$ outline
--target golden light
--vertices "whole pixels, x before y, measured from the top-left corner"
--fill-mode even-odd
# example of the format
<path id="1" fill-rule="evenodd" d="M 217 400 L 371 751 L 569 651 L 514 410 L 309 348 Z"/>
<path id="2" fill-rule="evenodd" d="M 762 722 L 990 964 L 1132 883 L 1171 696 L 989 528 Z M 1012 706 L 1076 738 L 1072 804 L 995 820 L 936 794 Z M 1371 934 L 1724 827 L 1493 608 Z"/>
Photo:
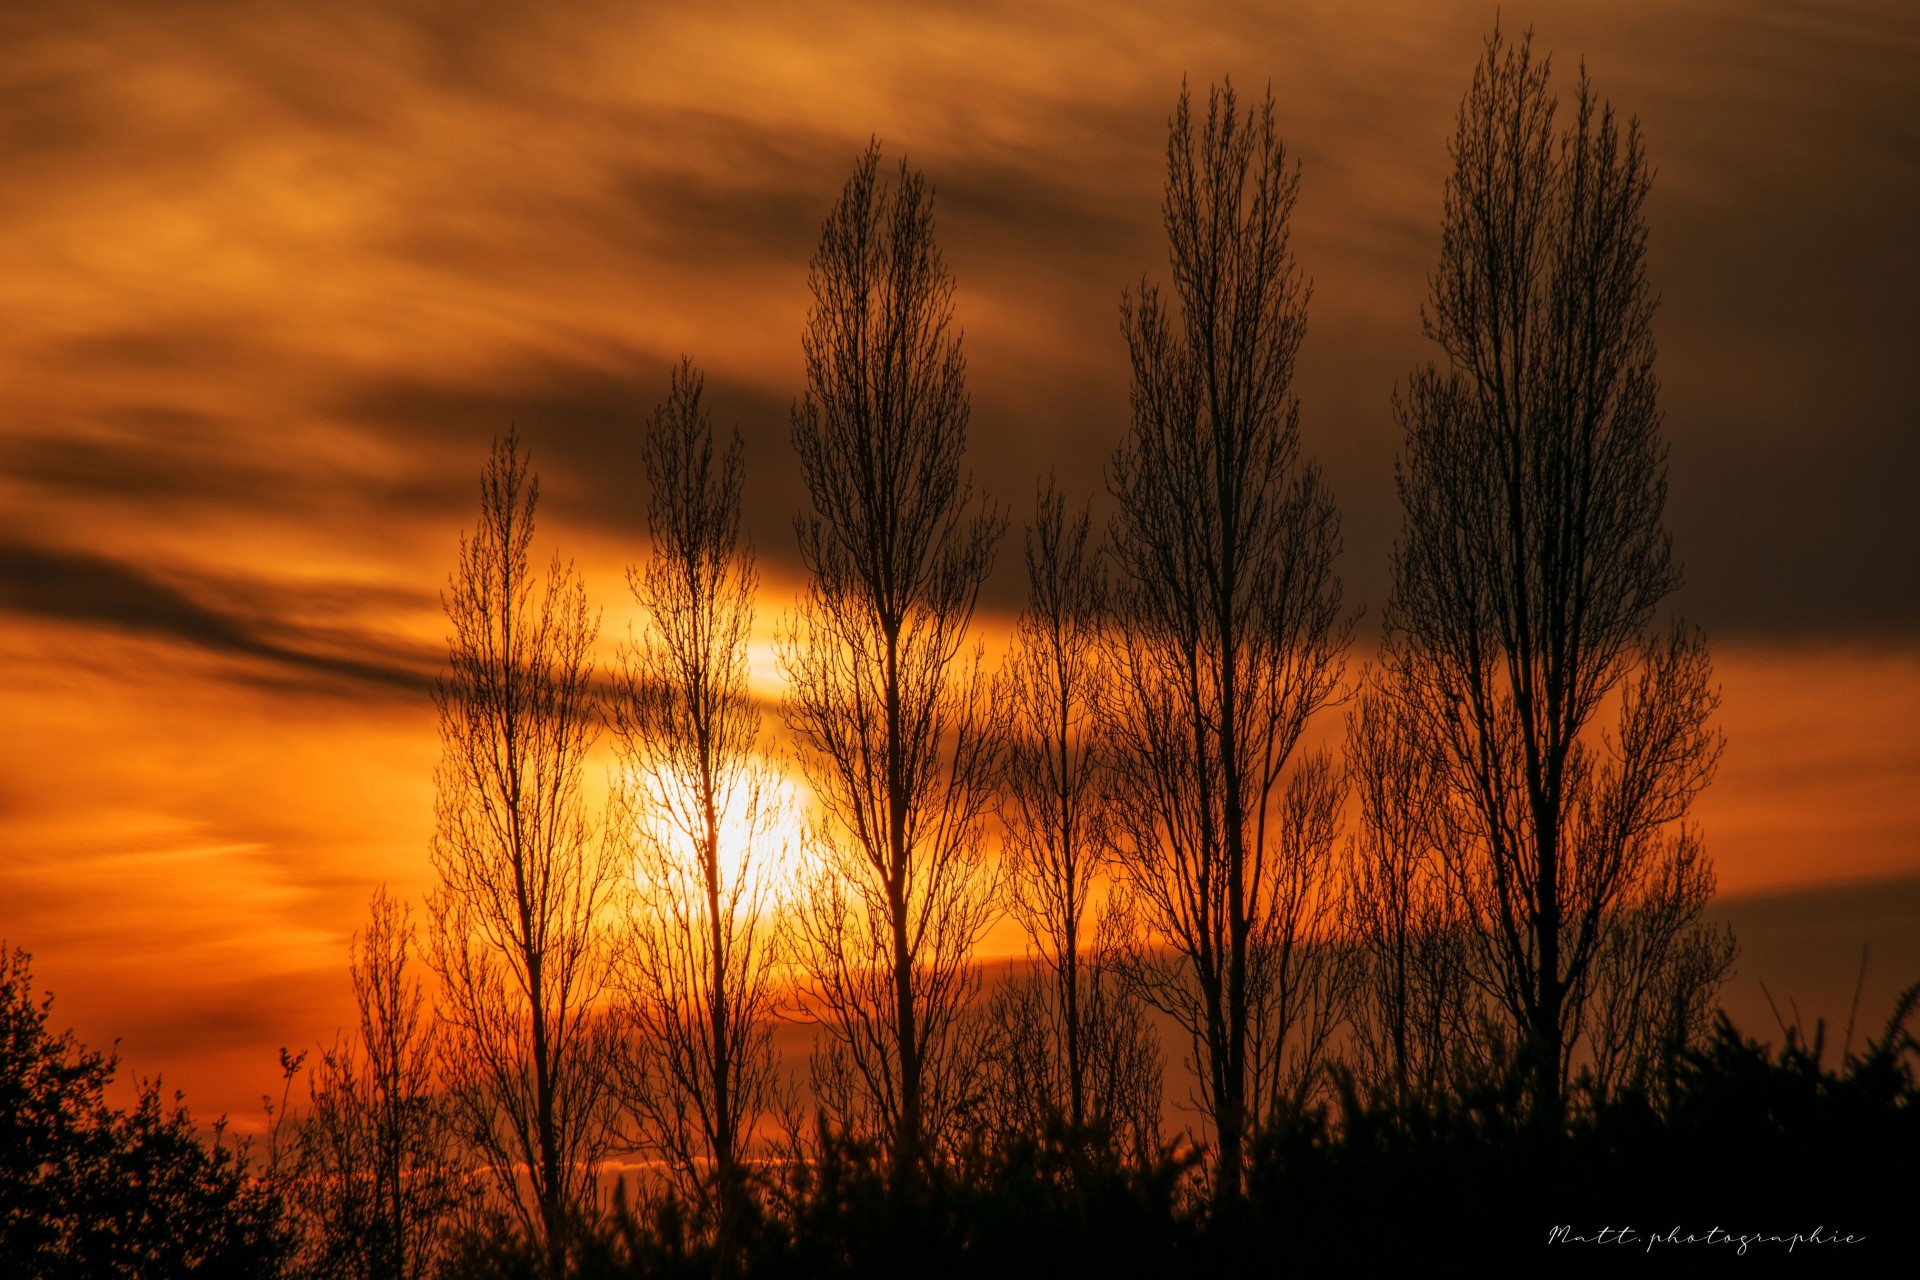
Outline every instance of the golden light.
<path id="1" fill-rule="evenodd" d="M 789 895 L 802 867 L 806 808 L 803 785 L 768 759 L 756 756 L 715 787 L 717 866 L 721 896 L 739 911 L 766 914 Z M 705 896 L 706 803 L 693 779 L 671 769 L 656 767 L 634 772 L 628 780 L 636 842 L 635 880 L 642 891 L 691 901 Z"/>

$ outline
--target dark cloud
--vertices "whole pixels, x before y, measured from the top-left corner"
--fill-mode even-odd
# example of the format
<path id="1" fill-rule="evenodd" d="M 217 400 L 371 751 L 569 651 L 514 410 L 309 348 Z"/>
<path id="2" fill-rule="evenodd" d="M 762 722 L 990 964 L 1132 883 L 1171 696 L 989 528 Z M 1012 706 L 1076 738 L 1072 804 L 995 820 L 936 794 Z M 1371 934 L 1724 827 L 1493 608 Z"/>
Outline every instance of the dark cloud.
<path id="1" fill-rule="evenodd" d="M 1836 388 L 1828 405 L 1806 407 L 1805 428 L 1781 431 L 1779 414 L 1735 415 L 1698 393 L 1669 396 L 1669 422 L 1685 412 L 1691 420 L 1673 431 L 1669 523 L 1687 577 L 1678 604 L 1717 635 L 1774 638 L 1845 636 L 1884 640 L 1920 636 L 1920 592 L 1911 587 L 1920 559 L 1920 517 L 1913 492 L 1920 473 L 1920 408 L 1860 402 L 1873 392 L 1857 387 Z"/>
<path id="2" fill-rule="evenodd" d="M 263 347 L 233 322 L 204 321 L 188 324 L 172 318 L 165 325 L 121 325 L 79 335 L 60 343 L 49 358 L 68 367 L 91 370 L 110 368 L 127 375 L 148 375 L 158 372 L 176 373 L 182 371 L 227 372 L 250 365 L 264 357 Z M 181 425 L 193 425 L 198 419 L 191 414 L 182 418 Z"/>
<path id="3" fill-rule="evenodd" d="M 541 482 L 544 515 L 629 540 L 638 555 L 644 552 L 647 498 L 641 449 L 645 424 L 666 393 L 671 369 L 679 358 L 629 351 L 618 370 L 561 360 L 527 359 L 480 380 L 433 380 L 399 377 L 372 379 L 343 389 L 328 411 L 366 429 L 418 442 L 423 452 L 447 460 L 439 504 L 464 523 L 473 519 L 474 486 L 493 438 L 514 426 L 526 442 Z M 788 402 L 772 392 L 704 364 L 701 352 L 687 351 L 705 374 L 705 401 L 718 431 L 741 430 L 749 461 L 746 530 L 763 557 L 781 565 L 791 562 L 792 518 L 805 498 L 788 441 Z"/>
<path id="4" fill-rule="evenodd" d="M 764 557 L 791 566 L 790 518 L 805 500 L 786 440 L 810 255 L 820 222 L 869 134 L 926 170 L 938 190 L 941 241 L 960 284 L 980 487 L 1022 513 L 1036 477 L 1051 467 L 1076 494 L 1100 494 L 1103 465 L 1126 425 L 1126 364 L 1114 322 L 1120 290 L 1166 274 L 1158 206 L 1167 118 L 1184 75 L 1197 99 L 1229 73 L 1247 102 L 1271 87 L 1280 129 L 1304 167 L 1294 246 L 1316 290 L 1300 372 L 1304 435 L 1342 502 L 1353 598 L 1378 606 L 1394 529 L 1392 389 L 1430 352 L 1418 334 L 1454 111 L 1493 15 L 1474 6 L 1409 6 L 1392 21 L 1365 25 L 1313 10 L 1224 2 L 1188 15 L 1121 9 L 1101 24 L 1072 4 L 760 14 L 745 6 L 694 18 L 626 6 L 420 3 L 311 10 L 227 3 L 20 5 L 6 21 L 13 74 L 0 80 L 0 153 L 36 177 L 13 204 L 75 210 L 151 190 L 128 220 L 231 186 L 229 203 L 192 206 L 250 245 L 247 306 L 203 309 L 196 257 L 158 258 L 149 278 L 93 268 L 84 244 L 38 287 L 97 286 L 127 305 L 22 349 L 98 386 L 27 393 L 0 462 L 31 490 L 121 505 L 129 528 L 187 502 L 212 510 L 295 513 L 315 526 L 458 527 L 490 435 L 517 421 L 536 449 L 555 516 L 639 540 L 638 430 L 682 349 L 709 370 L 716 417 L 747 436 L 753 535 Z M 1673 485 L 1669 517 L 1690 584 L 1678 603 L 1720 635 L 1916 635 L 1920 596 L 1895 588 L 1920 556 L 1920 520 L 1906 491 L 1920 433 L 1905 368 L 1920 339 L 1920 20 L 1885 0 L 1588 8 L 1544 0 L 1508 26 L 1531 25 L 1567 93 L 1583 60 L 1600 92 L 1643 123 L 1658 177 L 1651 217 Z M 393 465 L 356 470 L 303 449 L 316 422 L 356 432 Z M 256 163 L 266 162 L 317 221 L 257 225 Z M 388 340 L 344 355 L 326 336 L 385 313 L 408 318 Z M 263 403 L 280 403 L 284 448 L 248 433 Z"/>
<path id="5" fill-rule="evenodd" d="M 17 179 L 23 175 L 33 175 L 42 163 L 56 164 L 96 145 L 109 134 L 111 120 L 93 85 L 80 67 L 38 67 L 0 81 L 0 156 Z M 0 196 L 0 207 L 26 203 L 18 186 L 11 182 Z"/>
<path id="6" fill-rule="evenodd" d="M 175 1074 L 184 1058 L 189 1063 L 225 1053 L 251 1059 L 261 1081 L 278 1079 L 273 1046 L 288 1045 L 296 1052 L 332 1043 L 341 1020 L 351 1025 L 352 1007 L 341 1005 L 342 990 L 346 987 L 344 939 L 337 968 L 259 974 L 229 973 L 223 982 L 187 993 L 170 992 L 139 1004 L 121 996 L 110 1025 L 123 1057 L 123 1073 L 137 1079 L 165 1070 L 169 1083 L 183 1085 L 194 1114 L 207 1121 L 223 1112 L 258 1115 L 262 1088 L 219 1090 L 224 1080 L 179 1079 Z"/>
<path id="7" fill-rule="evenodd" d="M 286 629 L 286 623 L 267 623 L 216 607 L 180 586 L 127 563 L 84 551 L 38 546 L 21 540 L 0 539 L 0 608 L 19 616 L 95 627 L 130 635 L 168 640 L 218 656 L 257 659 L 294 672 L 348 682 L 363 692 L 369 688 L 415 695 L 431 687 L 431 669 L 392 653 L 384 661 L 349 657 L 300 646 L 299 637 L 273 634 Z"/>
<path id="8" fill-rule="evenodd" d="M 166 436 L 183 427 L 208 426 L 212 420 L 165 407 L 154 407 L 151 417 L 169 430 L 143 432 L 131 439 L 119 436 L 104 438 L 37 436 L 0 441 L 0 464 L 13 478 L 65 495 L 82 495 L 115 503 L 144 504 L 202 503 L 229 508 L 284 504 L 288 494 L 280 474 L 250 463 L 227 450 L 210 448 L 188 436 L 166 444 Z"/>
<path id="9" fill-rule="evenodd" d="M 772 132 L 757 121 L 710 108 L 690 107 L 671 112 L 613 113 L 620 123 L 677 140 L 673 152 L 624 161 L 610 168 L 604 188 L 608 201 L 592 214 L 601 236 L 608 246 L 639 245 L 651 254 L 666 254 L 678 263 L 699 263 L 732 278 L 772 261 L 805 264 L 828 206 L 858 155 L 848 139 L 801 128 Z"/>

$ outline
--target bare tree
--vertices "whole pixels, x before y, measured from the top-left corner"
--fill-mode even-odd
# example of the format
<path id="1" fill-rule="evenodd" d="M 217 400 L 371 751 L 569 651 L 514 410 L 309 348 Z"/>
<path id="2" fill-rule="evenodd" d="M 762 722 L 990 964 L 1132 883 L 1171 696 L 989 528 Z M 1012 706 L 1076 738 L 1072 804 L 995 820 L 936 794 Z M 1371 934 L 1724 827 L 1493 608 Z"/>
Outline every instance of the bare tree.
<path id="1" fill-rule="evenodd" d="M 645 633 L 625 654 L 613 706 L 615 735 L 637 843 L 633 927 L 622 969 L 638 1070 L 626 1094 L 643 1122 L 642 1138 L 715 1234 L 723 1267 L 729 1266 L 745 1185 L 743 1164 L 756 1121 L 773 1101 L 772 984 L 782 814 L 768 768 L 757 759 L 760 713 L 747 683 L 757 575 L 750 550 L 740 541 L 743 447 L 738 432 L 717 456 L 700 373 L 684 359 L 648 429 L 645 445 L 652 555 L 645 567 L 628 570 L 629 585 L 646 614 Z"/>
<path id="2" fill-rule="evenodd" d="M 1463 913 L 1446 875 L 1443 796 L 1429 746 L 1393 717 L 1393 704 L 1369 688 L 1348 717 L 1346 745 L 1351 794 L 1357 803 L 1357 821 L 1346 842 L 1346 881 L 1342 913 L 1345 936 L 1357 952 L 1356 992 L 1351 1015 L 1355 1064 L 1362 1078 L 1403 1103 L 1440 1091 L 1457 1078 L 1459 1065 L 1482 1047 L 1476 1037 L 1482 1013 L 1480 996 L 1467 978 Z"/>
<path id="3" fill-rule="evenodd" d="M 979 981 L 968 957 L 994 911 L 983 826 L 993 798 L 1000 729 L 978 648 L 969 662 L 960 651 L 1004 521 L 973 505 L 962 463 L 968 414 L 960 336 L 952 330 L 952 281 L 934 240 L 932 192 L 922 176 L 902 165 L 895 183 L 882 182 L 877 143 L 863 156 L 826 222 L 808 274 L 813 303 L 803 341 L 808 387 L 793 412 L 792 434 L 812 500 L 813 514 L 796 522 L 808 586 L 779 647 L 789 689 L 785 711 L 823 817 L 811 838 L 818 864 L 797 917 L 811 1011 L 825 1035 L 814 1061 L 816 1092 L 829 1112 L 884 1139 L 899 1173 L 910 1173 L 947 1130 L 966 1082 L 955 1023 Z"/>
<path id="4" fill-rule="evenodd" d="M 615 850 L 589 819 L 581 787 L 585 757 L 596 736 L 590 653 L 598 629 L 579 576 L 555 556 L 539 592 L 528 562 L 539 486 L 513 433 L 496 443 L 481 482 L 481 520 L 473 537 L 461 539 L 460 559 L 442 599 L 450 622 L 449 671 L 436 686 L 442 756 L 437 774 L 436 827 L 431 854 L 441 885 L 429 898 L 447 1083 L 467 1133 L 520 1225 L 541 1246 L 551 1275 L 561 1275 L 574 1223 L 597 1202 L 597 1170 L 614 1137 L 614 1108 L 608 1071 L 617 1039 L 596 1006 L 608 984 L 608 944 L 604 920 L 620 870 Z"/>
<path id="5" fill-rule="evenodd" d="M 1295 751 L 1310 716 L 1336 696 L 1351 622 L 1342 618 L 1332 562 L 1338 548 L 1338 515 L 1315 465 L 1301 459 L 1291 378 L 1304 327 L 1307 292 L 1289 252 L 1289 221 L 1299 180 L 1275 131 L 1271 98 L 1243 119 L 1230 88 L 1212 91 L 1204 130 L 1196 140 L 1185 89 L 1170 125 L 1165 213 L 1177 305 L 1169 309 L 1152 285 L 1122 303 L 1122 323 L 1132 363 L 1133 426 L 1113 465 L 1116 643 L 1110 735 L 1128 804 L 1121 808 L 1124 877 L 1139 933 L 1125 969 L 1136 990 L 1179 1023 L 1190 1038 L 1202 1107 L 1217 1137 L 1215 1194 L 1225 1201 L 1238 1195 L 1244 1138 L 1268 1107 L 1310 1082 L 1337 1012 L 1335 956 L 1318 935 L 1332 900 L 1326 880 L 1339 786 L 1323 757 L 1300 763 Z"/>
<path id="6" fill-rule="evenodd" d="M 1127 1133 L 1143 1156 L 1158 1148 L 1159 1053 L 1144 1019 L 1119 989 L 1094 936 L 1093 897 L 1111 860 L 1115 803 L 1111 758 L 1096 722 L 1104 685 L 1105 585 L 1097 546 L 1090 543 L 1091 517 L 1085 510 L 1069 520 L 1063 499 L 1050 482 L 1042 488 L 1026 541 L 1029 600 L 1016 625 L 1011 653 L 995 680 L 995 701 L 1010 719 L 1001 795 L 1002 859 L 1009 909 L 1026 933 L 1037 971 L 1031 980 L 1005 982 L 994 994 L 990 1021 L 997 1091 L 1024 1117 L 1004 1117 L 997 1127 L 1030 1132 L 1053 1110 L 1077 1129 L 1092 1119 Z"/>
<path id="7" fill-rule="evenodd" d="M 1118 978 L 1116 960 L 1119 950 L 1108 928 L 1115 916 L 1102 912 L 1082 955 L 1078 1012 L 1082 1085 L 1089 1125 L 1125 1157 L 1143 1166 L 1162 1152 L 1163 1060 L 1157 1037 L 1145 1010 Z M 1066 1028 L 1058 972 L 1042 966 L 1023 974 L 1012 971 L 992 989 L 978 1020 L 979 1106 L 972 1116 L 976 1131 L 995 1141 L 1044 1135 L 1069 1117 L 1071 1083 L 1065 1050 Z"/>
<path id="8" fill-rule="evenodd" d="M 1449 868 L 1476 943 L 1473 974 L 1531 1052 L 1537 1101 L 1547 1115 L 1560 1112 L 1572 1048 L 1588 1029 L 1595 996 L 1605 1022 L 1678 973 L 1690 975 L 1672 998 L 1696 1008 L 1731 963 L 1732 940 L 1695 931 L 1714 876 L 1685 815 L 1719 756 L 1707 650 L 1696 631 L 1654 625 L 1654 609 L 1679 583 L 1662 519 L 1666 490 L 1645 257 L 1649 168 L 1636 123 L 1621 126 L 1581 76 L 1571 124 L 1557 130 L 1547 66 L 1494 33 L 1460 110 L 1445 201 L 1441 258 L 1423 319 L 1447 364 L 1416 371 L 1397 407 L 1407 438 L 1397 482 L 1405 514 L 1386 621 L 1382 684 L 1405 731 L 1432 745 L 1444 795 Z M 1600 731 L 1603 708 L 1616 716 L 1612 733 Z"/>
<path id="9" fill-rule="evenodd" d="M 299 1124 L 292 1195 L 305 1229 L 303 1275 L 401 1280 L 434 1275 L 445 1255 L 451 1222 L 474 1190 L 459 1148 L 455 1118 L 446 1096 L 436 1087 L 437 1031 L 417 975 L 408 971 L 416 943 L 410 911 L 381 887 L 371 899 L 368 923 L 350 949 L 350 972 L 359 1015 L 357 1036 L 324 1052 L 309 1082 L 309 1109 Z"/>

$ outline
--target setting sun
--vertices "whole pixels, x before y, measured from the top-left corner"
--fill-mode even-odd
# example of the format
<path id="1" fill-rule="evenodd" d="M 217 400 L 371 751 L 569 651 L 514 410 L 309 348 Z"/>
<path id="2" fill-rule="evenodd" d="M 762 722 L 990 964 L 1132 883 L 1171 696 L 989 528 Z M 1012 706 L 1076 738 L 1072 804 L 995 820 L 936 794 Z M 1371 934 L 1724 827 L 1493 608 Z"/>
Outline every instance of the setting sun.
<path id="1" fill-rule="evenodd" d="M 722 899 L 734 901 L 738 909 L 767 913 L 789 896 L 802 867 L 805 832 L 805 788 L 768 758 L 754 755 L 717 796 L 717 846 Z M 656 860 L 643 854 L 633 874 L 641 890 L 668 887 L 689 898 L 705 896 L 702 850 L 706 829 L 705 803 L 687 779 L 658 768 L 627 778 L 635 799 L 633 823 L 636 839 L 667 855 Z"/>

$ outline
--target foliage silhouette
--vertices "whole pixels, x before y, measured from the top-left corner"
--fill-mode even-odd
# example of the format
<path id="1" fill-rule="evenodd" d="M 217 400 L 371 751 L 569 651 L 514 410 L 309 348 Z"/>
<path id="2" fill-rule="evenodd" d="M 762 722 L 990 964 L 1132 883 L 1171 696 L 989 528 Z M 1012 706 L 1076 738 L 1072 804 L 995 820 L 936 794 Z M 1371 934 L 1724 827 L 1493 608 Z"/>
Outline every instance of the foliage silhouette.
<path id="1" fill-rule="evenodd" d="M 1163 1155 L 1142 1168 L 1120 1159 L 1103 1131 L 1059 1125 L 1037 1137 L 993 1148 L 962 1142 L 953 1158 L 901 1178 L 884 1146 L 821 1127 L 807 1143 L 816 1158 L 788 1171 L 776 1214 L 756 1219 L 741 1238 L 739 1262 L 745 1275 L 889 1280 L 893 1277 L 1180 1276 L 1198 1225 L 1179 1208 L 1179 1187 L 1193 1160 Z M 684 1211 L 670 1196 L 636 1210 L 623 1198 L 581 1241 L 575 1274 L 583 1279 L 711 1276 L 715 1260 L 711 1241 L 691 1232 Z M 491 1249 L 478 1236 L 448 1280 L 531 1278 L 535 1260 L 522 1243 L 510 1239 Z"/>
<path id="2" fill-rule="evenodd" d="M 1904 994 L 1882 1035 L 1835 1066 L 1823 1062 L 1820 1031 L 1773 1048 L 1745 1039 L 1722 1017 L 1711 1036 L 1665 1061 L 1653 1090 L 1602 1090 L 1591 1075 L 1572 1081 L 1564 1128 L 1542 1126 L 1531 1103 L 1533 1061 L 1528 1046 L 1490 1032 L 1487 1056 L 1448 1087 L 1425 1091 L 1369 1086 L 1341 1071 L 1330 1099 L 1277 1109 L 1250 1141 L 1243 1197 L 1226 1205 L 1194 1196 L 1197 1157 L 1191 1150 L 1134 1163 L 1106 1130 L 1055 1124 L 1035 1139 L 955 1146 L 949 1159 L 902 1181 L 881 1146 L 822 1126 L 809 1145 L 815 1158 L 789 1167 L 740 1255 L 745 1276 L 885 1277 L 1223 1276 L 1322 1266 L 1367 1269 L 1527 1263 L 1579 1267 L 1592 1255 L 1549 1243 L 1552 1229 L 1573 1221 L 1592 1234 L 1603 1222 L 1636 1230 L 1636 1259 L 1653 1233 L 1789 1236 L 1857 1236 L 1855 1245 L 1818 1247 L 1850 1264 L 1904 1257 L 1903 1225 L 1920 1125 L 1920 1048 L 1910 1027 L 1920 985 Z M 636 1214 L 623 1203 L 583 1237 L 581 1277 L 710 1275 L 711 1243 L 689 1233 L 683 1211 L 659 1201 Z M 532 1276 L 533 1257 L 507 1236 L 491 1253 L 480 1247 L 454 1276 Z M 1662 1247 L 1693 1263 L 1731 1254 L 1736 1245 Z M 1749 1250 L 1785 1252 L 1785 1239 L 1750 1243 Z"/>
<path id="3" fill-rule="evenodd" d="M 51 995 L 35 1002 L 28 954 L 0 943 L 0 1257 L 6 1275 L 29 1280 L 80 1280 L 107 1275 L 143 1280 L 165 1280 L 184 1275 L 270 1280 L 282 1274 L 292 1245 L 280 1201 L 269 1186 L 251 1175 L 246 1150 L 224 1139 L 224 1121 L 214 1124 L 211 1144 L 201 1139 L 178 1093 L 166 1101 L 158 1079 L 144 1082 L 130 1111 L 111 1107 L 104 1098 L 118 1062 L 78 1045 L 71 1031 L 50 1032 Z"/>
<path id="4" fill-rule="evenodd" d="M 1716 1225 L 1725 1233 L 1864 1235 L 1841 1256 L 1849 1264 L 1901 1256 L 1909 1246 L 1899 1233 L 1920 1141 L 1920 1047 L 1909 1028 L 1920 984 L 1902 994 L 1882 1035 L 1835 1067 L 1824 1064 L 1821 1029 L 1809 1040 L 1790 1030 L 1778 1050 L 1742 1037 L 1722 1013 L 1708 1037 L 1669 1056 L 1645 1087 L 1609 1090 L 1589 1071 L 1571 1082 L 1567 1121 L 1558 1132 L 1542 1126 L 1531 1104 L 1534 1063 L 1527 1047 L 1496 1039 L 1490 1060 L 1452 1089 L 1409 1095 L 1343 1080 L 1338 1109 L 1296 1110 L 1260 1136 L 1249 1177 L 1249 1216 L 1217 1240 L 1225 1260 L 1248 1258 L 1282 1238 L 1301 1264 L 1420 1265 L 1453 1247 L 1478 1260 L 1540 1257 L 1553 1227 L 1577 1221 L 1590 1233 L 1605 1224 L 1634 1226 L 1644 1252 L 1648 1235 L 1673 1229 L 1703 1237 Z"/>
<path id="5" fill-rule="evenodd" d="M 953 1145 L 948 1158 L 901 1178 L 884 1146 L 819 1124 L 808 1160 L 778 1167 L 739 1221 L 735 1260 L 742 1276 L 885 1277 L 1214 1276 L 1318 1265 L 1424 1267 L 1455 1258 L 1480 1266 L 1554 1256 L 1547 1233 L 1568 1219 L 1682 1233 L 1847 1234 L 1865 1237 L 1841 1255 L 1852 1264 L 1902 1259 L 1915 1151 L 1920 1149 L 1920 1044 L 1912 1029 L 1919 983 L 1903 993 L 1880 1035 L 1829 1065 L 1822 1028 L 1789 1031 L 1777 1050 L 1745 1038 L 1722 1016 L 1709 1038 L 1666 1059 L 1652 1090 L 1602 1090 L 1590 1074 L 1571 1082 L 1565 1127 L 1549 1132 L 1531 1108 L 1531 1054 L 1495 1034 L 1486 1064 L 1433 1092 L 1372 1089 L 1341 1073 L 1333 1100 L 1278 1109 L 1249 1144 L 1243 1199 L 1221 1206 L 1192 1196 L 1197 1159 L 1192 1150 L 1135 1162 L 1103 1127 L 1054 1124 L 1033 1139 Z M 300 1276 L 271 1184 L 250 1174 L 243 1150 L 201 1140 L 183 1110 L 146 1085 L 134 1110 L 117 1112 L 100 1097 L 114 1064 L 46 1030 L 49 1003 L 33 1001 L 25 955 L 9 951 L 0 970 L 0 1254 L 23 1277 Z M 670 1192 L 635 1205 L 622 1193 L 569 1237 L 566 1274 L 579 1279 L 712 1276 L 719 1254 L 691 1207 Z M 551 1266 L 547 1250 L 498 1202 L 469 1219 L 432 1273 L 447 1280 L 535 1280 Z"/>

